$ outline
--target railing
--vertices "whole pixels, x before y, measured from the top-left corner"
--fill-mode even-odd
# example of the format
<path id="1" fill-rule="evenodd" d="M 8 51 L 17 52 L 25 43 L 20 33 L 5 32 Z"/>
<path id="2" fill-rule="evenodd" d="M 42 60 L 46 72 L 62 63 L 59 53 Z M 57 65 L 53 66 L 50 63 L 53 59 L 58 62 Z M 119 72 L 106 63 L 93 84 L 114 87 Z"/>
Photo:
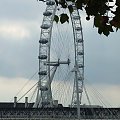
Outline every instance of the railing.
<path id="1" fill-rule="evenodd" d="M 51 119 L 49 120 L 56 119 L 54 120 L 59 119 L 69 119 L 73 120 L 77 119 L 77 113 L 75 108 L 50 108 L 32 109 L 34 108 L 26 109 L 21 108 L 23 109 L 18 108 L 20 109 L 15 108 L 17 109 L 0 109 L 0 120 L 8 120 L 21 119 L 25 120 L 26 119 L 30 120 L 34 119 L 35 120 L 40 119 L 38 120 L 47 119 Z M 81 108 L 81 120 L 84 119 L 88 119 L 86 120 L 93 119 L 103 119 L 103 120 L 107 119 L 110 120 L 108 119 L 114 120 L 112 119 L 116 120 L 120 120 L 120 109 L 114 108 L 116 109 L 112 108 L 108 109 L 109 108 L 94 108 L 96 109 L 92 108 Z M 92 112 L 93 110 L 93 114 Z"/>

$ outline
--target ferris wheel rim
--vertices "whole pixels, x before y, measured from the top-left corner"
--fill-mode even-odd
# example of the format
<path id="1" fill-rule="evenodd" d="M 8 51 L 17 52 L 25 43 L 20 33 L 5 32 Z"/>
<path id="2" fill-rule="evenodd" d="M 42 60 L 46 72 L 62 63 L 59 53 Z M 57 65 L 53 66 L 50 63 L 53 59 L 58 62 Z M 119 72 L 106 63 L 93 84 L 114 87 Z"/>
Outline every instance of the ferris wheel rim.
<path id="1" fill-rule="evenodd" d="M 52 30 L 54 18 L 56 10 L 56 6 L 57 7 L 54 0 L 50 0 L 46 2 L 47 7 L 45 12 L 43 14 L 44 16 L 43 21 L 41 27 L 41 33 L 39 43 L 39 58 L 38 56 L 39 60 L 39 81 L 41 85 L 41 83 L 40 76 L 44 75 L 48 75 L 48 78 L 50 78 L 50 66 L 47 67 L 46 70 L 47 71 L 43 70 L 41 71 L 40 65 L 44 63 L 46 61 L 44 61 L 46 58 L 49 63 L 50 61 L 50 52 L 51 40 Z M 73 16 L 73 19 L 72 18 L 71 20 L 73 29 L 73 34 L 77 34 L 76 33 L 76 31 L 82 31 L 81 25 L 81 21 L 79 24 L 80 24 L 80 28 L 78 25 L 77 27 L 75 26 L 74 25 L 72 20 L 75 19 L 76 20 L 78 20 L 80 17 L 78 12 L 77 10 L 77 15 L 79 16 Z M 42 51 L 42 45 L 48 44 L 46 43 L 50 43 L 47 45 L 48 49 L 46 50 L 47 54 L 48 55 L 44 55 L 41 51 Z M 74 36 L 74 44 L 78 43 L 82 43 L 83 45 L 83 37 L 82 35 L 82 39 L 75 38 L 75 35 Z M 84 53 L 76 54 L 76 47 L 75 50 L 75 61 L 78 57 L 77 56 L 79 55 L 83 56 L 83 62 L 84 60 Z M 49 35 L 49 37 L 47 36 L 48 37 L 43 37 L 42 34 L 44 31 L 48 31 Z M 50 20 L 49 18 L 49 23 L 47 20 L 47 22 L 45 20 L 45 17 L 49 17 L 52 16 Z M 51 13 L 51 9 L 50 10 L 50 12 L 47 8 L 49 8 L 50 6 L 50 9 L 52 5 L 54 8 Z M 84 62 L 82 66 L 83 68 L 83 72 L 84 70 Z M 44 91 L 48 90 L 45 87 L 44 90 L 42 89 Z M 75 5 L 73 5 L 73 6 L 76 10 Z M 76 65 L 77 67 L 78 62 L 76 61 L 77 62 Z M 84 52 L 84 48 L 83 51 L 81 52 Z M 78 68 L 77 68 L 78 70 L 80 69 Z M 50 82 L 49 85 L 50 87 Z M 44 22 L 46 22 L 46 23 L 44 23 Z M 76 46 L 75 44 L 74 46 Z"/>

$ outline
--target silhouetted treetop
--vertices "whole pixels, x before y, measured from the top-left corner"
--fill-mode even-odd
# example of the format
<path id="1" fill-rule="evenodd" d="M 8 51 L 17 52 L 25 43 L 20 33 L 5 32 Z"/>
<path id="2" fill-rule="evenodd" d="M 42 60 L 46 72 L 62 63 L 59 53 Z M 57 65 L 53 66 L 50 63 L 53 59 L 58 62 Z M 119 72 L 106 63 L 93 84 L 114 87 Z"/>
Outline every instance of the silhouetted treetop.
<path id="1" fill-rule="evenodd" d="M 55 0 L 56 3 L 59 8 L 58 10 L 63 9 L 68 9 L 70 13 L 70 15 L 73 11 L 72 3 L 74 3 L 76 6 L 78 10 L 85 11 L 86 13 L 86 20 L 88 21 L 92 18 L 94 18 L 94 23 L 93 23 L 96 28 L 98 28 L 98 32 L 99 34 L 103 34 L 107 36 L 116 29 L 117 32 L 119 28 L 120 30 L 120 0 Z M 67 14 L 63 13 L 58 16 L 59 15 L 55 15 L 54 21 L 55 20 L 58 24 L 58 22 L 62 22 L 60 23 L 62 24 L 66 22 L 69 22 L 69 16 Z M 68 2 L 70 3 L 72 4 L 68 4 Z"/>

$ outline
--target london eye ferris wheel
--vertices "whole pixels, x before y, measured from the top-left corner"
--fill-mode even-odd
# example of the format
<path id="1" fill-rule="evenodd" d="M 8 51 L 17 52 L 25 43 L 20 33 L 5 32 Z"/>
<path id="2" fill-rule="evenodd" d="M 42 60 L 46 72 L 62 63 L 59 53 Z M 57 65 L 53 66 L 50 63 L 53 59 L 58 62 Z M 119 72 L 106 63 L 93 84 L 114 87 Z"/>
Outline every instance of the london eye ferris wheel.
<path id="1" fill-rule="evenodd" d="M 44 107 L 50 107 L 54 106 L 54 100 L 57 98 L 54 98 L 54 94 L 56 89 L 54 89 L 53 85 L 55 80 L 63 81 L 67 79 L 67 81 L 68 81 L 66 86 L 69 84 L 73 87 L 68 90 L 71 92 L 71 96 L 68 98 L 71 98 L 69 105 L 73 107 L 77 106 L 80 107 L 82 97 L 84 82 L 84 45 L 82 29 L 80 17 L 79 13 L 74 3 L 67 3 L 73 6 L 73 11 L 69 16 L 69 23 L 65 23 L 63 24 L 54 22 L 55 15 L 60 15 L 61 13 L 65 14 L 65 13 L 69 14 L 69 11 L 65 9 L 59 9 L 59 6 L 57 6 L 55 1 L 53 0 L 47 0 L 46 2 L 46 6 L 47 6 L 45 11 L 43 14 L 43 19 L 42 24 L 40 28 L 41 30 L 39 44 L 39 57 L 38 55 L 39 63 L 39 78 L 37 90 L 37 95 L 36 100 L 34 106 L 35 108 Z M 63 90 L 59 92 L 64 93 L 66 88 L 65 86 L 64 88 L 64 81 L 63 83 Z M 59 83 L 58 86 L 56 87 L 59 87 Z"/>

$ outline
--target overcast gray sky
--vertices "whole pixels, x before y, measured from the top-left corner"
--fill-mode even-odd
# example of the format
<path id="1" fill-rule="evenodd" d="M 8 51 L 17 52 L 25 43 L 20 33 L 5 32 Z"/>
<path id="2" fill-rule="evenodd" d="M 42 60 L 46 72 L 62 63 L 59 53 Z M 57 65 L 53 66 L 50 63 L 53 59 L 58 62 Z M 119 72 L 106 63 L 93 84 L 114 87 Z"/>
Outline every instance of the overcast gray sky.
<path id="1" fill-rule="evenodd" d="M 1 0 L 0 3 L 0 101 L 9 101 L 17 92 L 24 84 L 30 76 L 34 74 L 38 68 L 38 62 L 37 58 L 38 54 L 38 43 L 40 31 L 39 29 L 42 22 L 43 13 L 45 9 L 45 4 L 39 3 L 35 0 Z M 93 28 L 93 22 L 91 21 L 89 22 L 85 21 L 85 17 L 83 14 L 81 15 L 83 30 L 84 37 L 85 53 L 85 76 L 86 84 L 90 83 L 93 84 L 110 103 L 113 106 L 120 106 L 120 97 L 119 93 L 120 89 L 120 52 L 119 54 L 120 48 L 120 31 L 113 33 L 107 37 L 103 35 L 99 35 L 96 28 Z"/>

